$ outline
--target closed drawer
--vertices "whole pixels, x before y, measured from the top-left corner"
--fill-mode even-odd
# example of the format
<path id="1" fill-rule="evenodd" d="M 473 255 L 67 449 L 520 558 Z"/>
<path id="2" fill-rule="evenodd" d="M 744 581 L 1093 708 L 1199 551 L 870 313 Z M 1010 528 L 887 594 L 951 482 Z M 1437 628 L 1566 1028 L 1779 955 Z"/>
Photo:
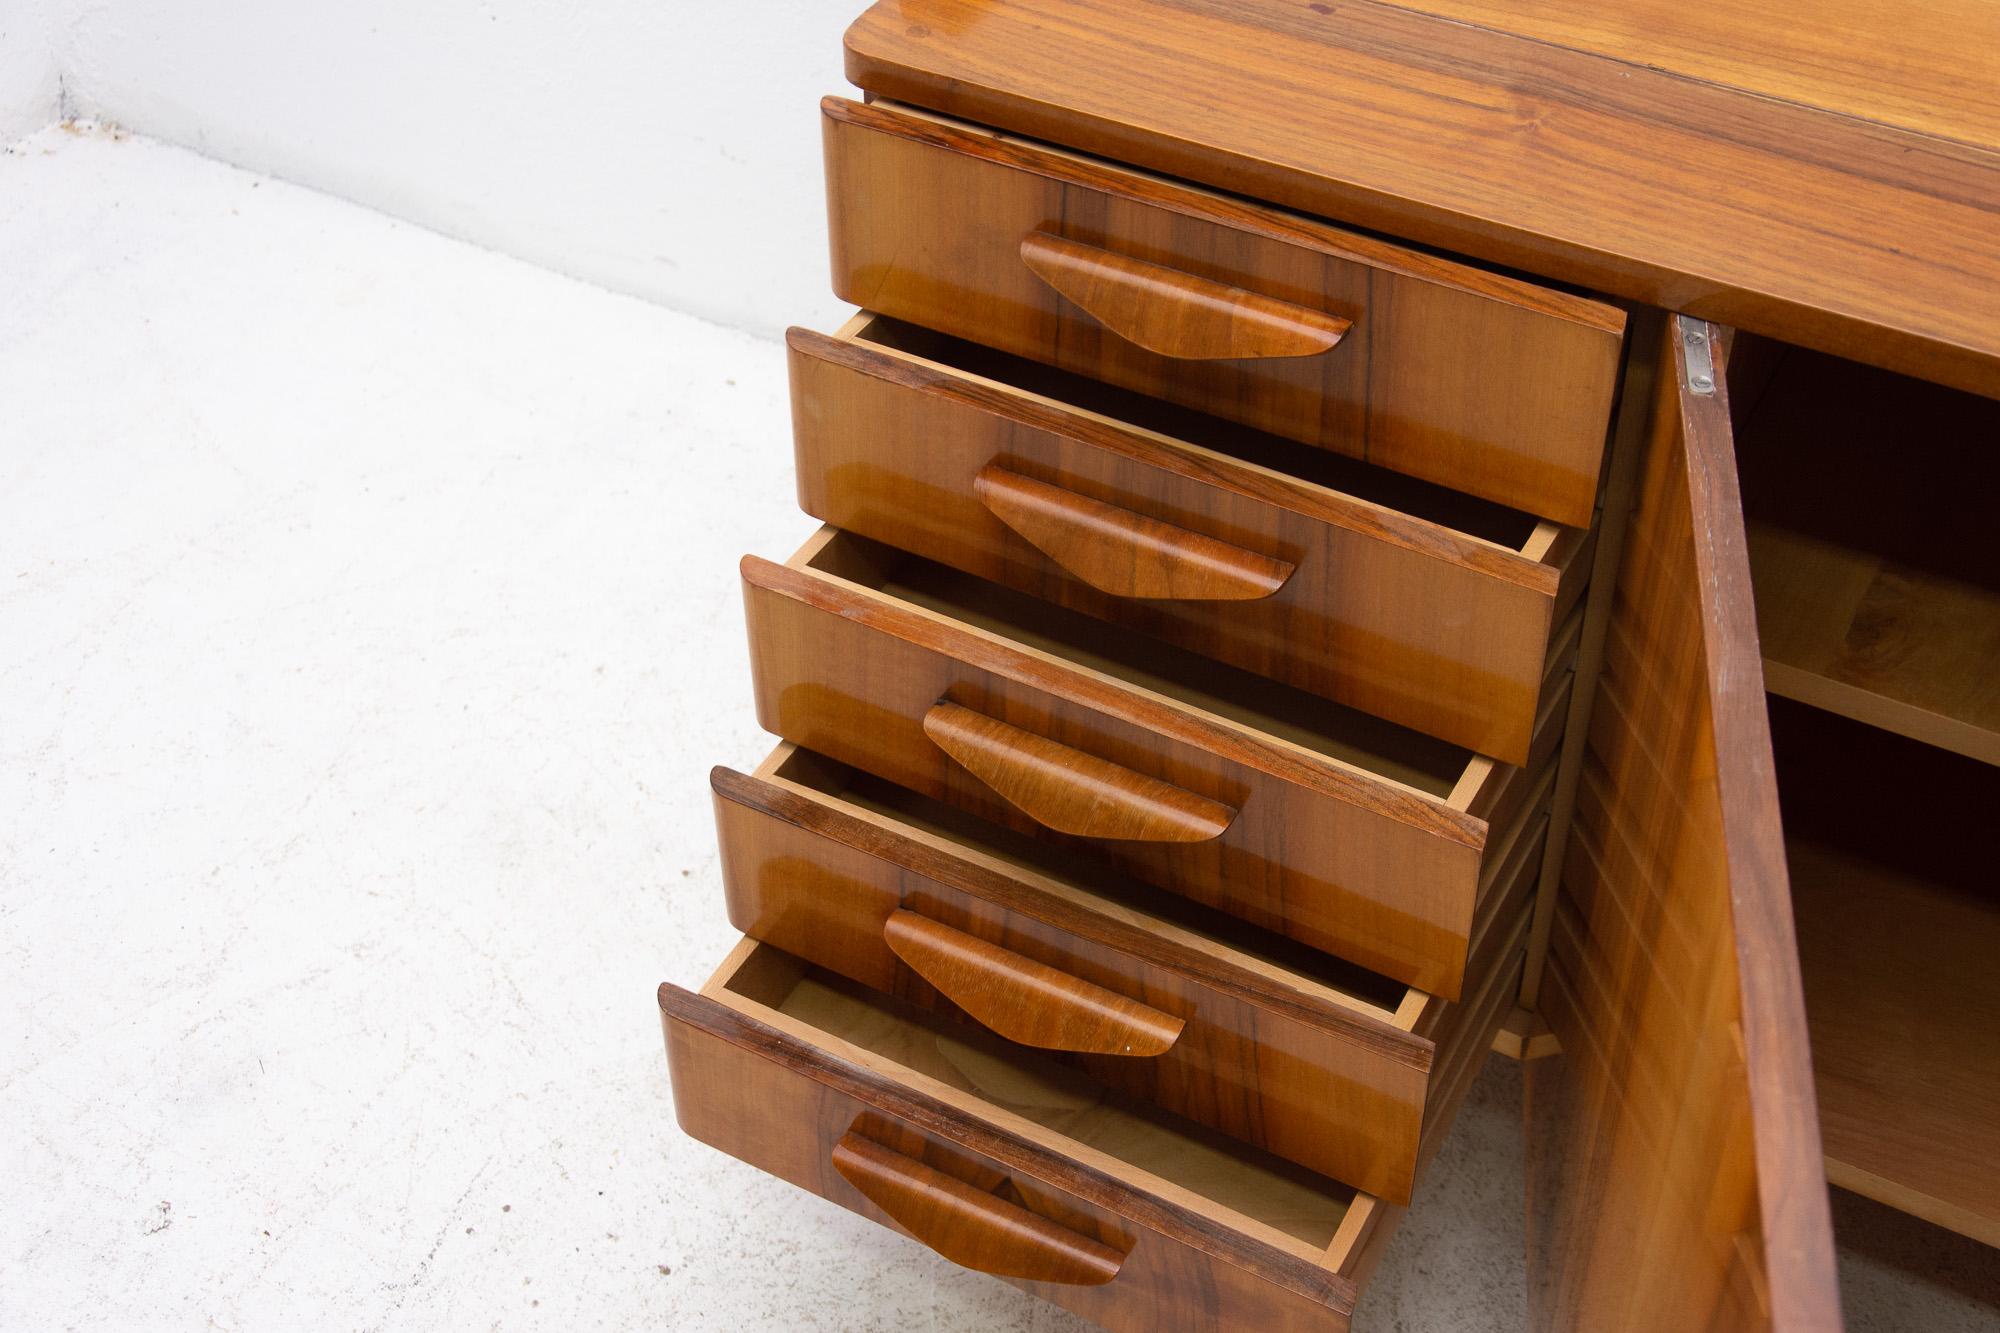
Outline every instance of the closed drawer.
<path id="1" fill-rule="evenodd" d="M 659 998 L 677 1117 L 688 1135 L 909 1236 L 960 1266 L 1002 1277 L 1114 1331 L 1249 1329 L 1328 1333 L 1346 1329 L 1357 1297 L 1402 1213 L 1397 1206 L 1105 1091 L 1066 1068 L 899 1004 L 766 945 L 745 941 L 698 994 L 662 985 Z M 1465 1022 L 1468 1037 L 1453 1047 L 1445 1103 L 1455 1110 L 1511 1000 L 1520 972 L 1517 958 Z M 1428 1157 L 1450 1120 L 1446 1110 L 1421 1150 Z"/>
<path id="2" fill-rule="evenodd" d="M 1332 226 L 908 110 L 824 101 L 834 290 L 850 302 L 1581 527 L 1590 524 L 1617 373 L 1624 316 L 1607 305 L 1404 249 Z"/>
<path id="3" fill-rule="evenodd" d="M 1587 574 L 1590 534 L 887 318 L 861 317 L 834 338 L 794 329 L 789 338 L 800 504 L 816 518 L 954 567 L 1164 639 L 1510 763 L 1526 762 L 1538 713 L 1552 629 L 1567 616 Z"/>
<path id="4" fill-rule="evenodd" d="M 712 779 L 730 919 L 744 933 L 925 1010 L 950 1013 L 1086 1071 L 1093 1080 L 1389 1200 L 1408 1203 L 1439 1056 L 1436 1038 L 1448 1006 L 1437 998 L 1091 866 L 1059 850 L 785 743 L 751 776 L 719 768 Z M 1531 801 L 1504 840 L 1499 886 L 1474 925 L 1470 972 L 1480 978 L 1497 967 L 1524 919 L 1546 819 L 1546 800 Z"/>
<path id="5" fill-rule="evenodd" d="M 1498 868 L 1492 845 L 1532 793 L 1527 772 L 850 534 L 824 529 L 783 566 L 750 556 L 743 563 L 754 694 L 765 730 L 919 793 L 1056 841 L 1143 880 L 1448 999 L 1460 995 L 1473 917 Z M 1537 770 L 1552 746 L 1568 673 L 1551 680 L 1529 767 Z"/>

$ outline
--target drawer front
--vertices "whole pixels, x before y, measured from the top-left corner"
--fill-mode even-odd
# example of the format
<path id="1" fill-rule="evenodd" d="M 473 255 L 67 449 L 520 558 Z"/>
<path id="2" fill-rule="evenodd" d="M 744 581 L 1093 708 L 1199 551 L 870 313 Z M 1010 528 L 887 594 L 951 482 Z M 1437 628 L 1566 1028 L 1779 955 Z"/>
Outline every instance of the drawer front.
<path id="1" fill-rule="evenodd" d="M 801 507 L 826 522 L 1101 618 L 1111 620 L 1510 763 L 1525 763 L 1542 692 L 1552 622 L 1574 599 L 1587 564 L 1584 532 L 1520 520 L 1530 554 L 922 359 L 856 339 L 793 332 L 789 341 Z"/>
<path id="2" fill-rule="evenodd" d="M 902 110 L 827 99 L 824 108 L 834 287 L 844 300 L 1581 527 L 1590 523 L 1616 379 L 1624 316 L 1605 305 L 1422 255 L 1323 224 Z"/>
<path id="3" fill-rule="evenodd" d="M 810 570 L 752 559 L 743 562 L 754 690 L 761 725 L 777 736 L 991 820 L 1067 843 L 1133 876 L 1450 1000 L 1460 994 L 1474 907 L 1486 882 L 1488 818 L 1501 824 L 1525 794 L 1524 770 L 1487 763 L 1472 810 L 1323 761 L 1299 747 L 1172 707 L 1163 698 Z"/>
<path id="4" fill-rule="evenodd" d="M 731 923 L 746 934 L 922 1008 L 961 1011 L 1001 1036 L 1061 1055 L 1098 1081 L 1396 1203 L 1409 1202 L 1434 1050 L 1397 1022 L 1407 996 L 1412 1016 L 1442 1002 L 1375 980 L 1376 1001 L 1332 996 L 1327 986 L 1286 977 L 1279 967 L 1170 935 L 1159 924 L 1092 911 L 1087 894 L 1068 893 L 1027 871 L 970 855 L 886 817 L 868 818 L 834 798 L 776 780 L 717 770 L 712 783 Z"/>
<path id="5" fill-rule="evenodd" d="M 660 1003 L 677 1116 L 683 1132 L 753 1166 L 914 1238 L 960 1265 L 1001 1276 L 1106 1328 L 1141 1333 L 1162 1329 L 1265 1329 L 1296 1333 L 1336 1333 L 1349 1327 L 1354 1286 L 1337 1273 L 1149 1194 L 869 1070 L 840 1060 L 706 997 L 662 986 Z"/>

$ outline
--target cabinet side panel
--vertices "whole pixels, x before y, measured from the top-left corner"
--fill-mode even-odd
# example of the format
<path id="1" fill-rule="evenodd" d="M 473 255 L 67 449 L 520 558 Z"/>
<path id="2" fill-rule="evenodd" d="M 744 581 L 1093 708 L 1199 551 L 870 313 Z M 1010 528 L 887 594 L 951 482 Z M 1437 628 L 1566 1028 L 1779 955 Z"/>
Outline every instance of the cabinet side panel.
<path id="1" fill-rule="evenodd" d="M 1530 1312 L 1536 1329 L 1832 1329 L 1840 1326 L 1830 1226 L 1725 390 L 1690 391 L 1684 340 L 1717 334 L 1707 325 L 1672 319 L 1644 469 L 1621 568 L 1541 1001 L 1566 1057 L 1529 1067 Z"/>

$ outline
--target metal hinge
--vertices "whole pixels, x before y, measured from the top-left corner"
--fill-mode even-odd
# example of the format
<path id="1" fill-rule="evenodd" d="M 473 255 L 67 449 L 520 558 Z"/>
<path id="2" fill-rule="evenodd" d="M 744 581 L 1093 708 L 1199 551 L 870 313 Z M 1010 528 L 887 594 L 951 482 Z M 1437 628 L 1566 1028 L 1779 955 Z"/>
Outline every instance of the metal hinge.
<path id="1" fill-rule="evenodd" d="M 1712 396 L 1716 388 L 1712 342 L 1706 324 L 1679 315 L 1676 320 L 1679 326 L 1685 355 L 1689 388 L 1696 396 Z"/>

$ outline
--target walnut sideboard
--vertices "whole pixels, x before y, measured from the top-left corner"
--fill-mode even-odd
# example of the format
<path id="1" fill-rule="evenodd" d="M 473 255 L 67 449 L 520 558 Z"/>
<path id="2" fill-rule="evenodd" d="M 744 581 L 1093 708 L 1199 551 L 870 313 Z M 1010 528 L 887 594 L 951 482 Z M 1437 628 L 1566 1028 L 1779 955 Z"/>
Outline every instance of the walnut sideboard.
<path id="1" fill-rule="evenodd" d="M 1539 1330 L 1840 1328 L 1828 1180 L 1989 1244 L 2000 1244 L 2000 890 L 1990 850 L 2000 779 L 2000 11 L 1965 0 L 1829 0 L 1812 18 L 1619 1 L 883 0 L 848 31 L 847 71 L 866 96 L 822 102 L 833 289 L 861 311 L 843 327 L 788 337 L 800 506 L 824 525 L 788 561 L 743 560 L 753 706 L 779 745 L 754 771 L 713 774 L 728 918 L 746 937 L 699 993 L 660 988 L 677 1117 L 691 1136 L 1112 1329 L 1343 1330 L 1484 1057 L 1526 1058 L 1529 1320 Z"/>

